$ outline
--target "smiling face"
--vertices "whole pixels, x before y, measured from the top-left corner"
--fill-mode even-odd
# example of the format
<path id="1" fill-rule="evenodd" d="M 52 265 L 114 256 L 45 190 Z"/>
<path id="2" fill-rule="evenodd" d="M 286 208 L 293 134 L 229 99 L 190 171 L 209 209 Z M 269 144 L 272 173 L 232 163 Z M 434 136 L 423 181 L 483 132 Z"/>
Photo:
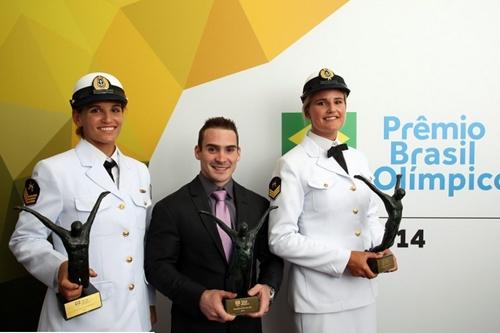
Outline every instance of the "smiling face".
<path id="1" fill-rule="evenodd" d="M 237 138 L 236 134 L 233 130 L 218 128 L 207 128 L 203 134 L 201 145 L 195 146 L 195 157 L 200 161 L 201 173 L 216 185 L 220 187 L 224 186 L 231 178 L 235 170 L 240 157 L 240 149 L 237 144 Z"/>
<path id="2" fill-rule="evenodd" d="M 304 110 L 305 117 L 311 120 L 312 126 L 312 132 L 316 134 L 331 140 L 336 140 L 338 132 L 343 126 L 345 121 L 346 103 L 345 93 L 343 91 L 330 89 L 320 91 L 310 96 L 308 101 L 309 105 Z"/>
<path id="3" fill-rule="evenodd" d="M 117 138 L 120 132 L 123 121 L 123 107 L 119 102 L 105 101 L 100 102 L 96 102 L 83 107 L 81 111 L 73 110 L 73 120 L 77 127 L 82 128 L 82 137 L 84 138 L 108 156 L 112 155 L 114 151 Z"/>

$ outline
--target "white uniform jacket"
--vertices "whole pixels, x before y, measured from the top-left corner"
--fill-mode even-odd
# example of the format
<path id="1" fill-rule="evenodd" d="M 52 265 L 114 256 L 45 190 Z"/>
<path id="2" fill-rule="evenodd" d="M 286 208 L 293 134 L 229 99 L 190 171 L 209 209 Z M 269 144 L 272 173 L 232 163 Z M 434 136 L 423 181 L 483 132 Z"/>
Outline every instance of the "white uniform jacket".
<path id="1" fill-rule="evenodd" d="M 72 222 L 78 220 L 85 223 L 100 193 L 104 191 L 111 191 L 101 203 L 90 232 L 89 265 L 98 275 L 89 281 L 100 291 L 102 300 L 101 308 L 66 321 L 61 314 L 56 300 L 58 270 L 61 263 L 67 259 L 66 251 L 59 237 L 54 234 L 30 213 L 21 212 L 9 245 L 17 260 L 34 276 L 48 286 L 39 321 L 38 331 L 149 331 L 151 327 L 149 306 L 153 293 L 147 286 L 143 269 L 144 255 L 144 240 L 146 228 L 149 221 L 151 201 L 149 172 L 144 164 L 124 155 L 118 151 L 119 179 L 119 188 L 112 180 L 103 166 L 95 147 L 82 139 L 75 148 L 41 161 L 35 166 L 33 177 L 39 185 L 40 191 L 38 201 L 29 207 L 37 211 L 65 229 L 70 230 Z M 52 233 L 53 245 L 46 238 Z"/>
<path id="2" fill-rule="evenodd" d="M 365 278 L 353 277 L 346 268 L 352 250 L 363 251 L 381 242 L 385 228 L 378 220 L 378 198 L 366 185 L 352 176 L 359 174 L 369 179 L 371 175 L 365 158 L 357 149 L 350 148 L 343 152 L 349 171 L 348 175 L 333 158 L 327 158 L 326 151 L 318 146 L 310 137 L 306 136 L 301 143 L 280 158 L 273 176 L 281 178 L 281 192 L 271 204 L 280 207 L 270 213 L 269 224 L 269 239 L 271 252 L 291 262 L 289 274 L 289 300 L 294 311 L 300 313 L 331 313 L 361 307 L 374 302 L 376 293 L 374 281 Z"/>

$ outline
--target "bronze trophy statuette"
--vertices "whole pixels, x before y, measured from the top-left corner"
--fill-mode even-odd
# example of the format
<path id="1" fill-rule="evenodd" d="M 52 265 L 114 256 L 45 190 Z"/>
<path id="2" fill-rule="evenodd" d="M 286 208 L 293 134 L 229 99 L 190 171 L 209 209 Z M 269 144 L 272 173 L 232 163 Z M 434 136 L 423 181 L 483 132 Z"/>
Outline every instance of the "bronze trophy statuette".
<path id="1" fill-rule="evenodd" d="M 235 230 L 229 227 L 222 221 L 212 214 L 206 211 L 199 211 L 199 213 L 211 217 L 230 237 L 233 243 L 233 259 L 230 266 L 230 282 L 228 288 L 229 291 L 237 293 L 237 298 L 225 300 L 225 309 L 228 314 L 237 315 L 258 312 L 260 307 L 260 303 L 257 296 L 248 297 L 247 293 L 251 286 L 253 263 L 253 256 L 255 240 L 260 229 L 264 223 L 270 211 L 277 208 L 277 206 L 270 206 L 253 229 L 249 230 L 247 222 L 244 222 Z"/>
<path id="2" fill-rule="evenodd" d="M 29 212 L 39 219 L 44 225 L 60 237 L 62 241 L 68 256 L 68 273 L 70 281 L 83 286 L 83 290 L 81 295 L 78 299 L 70 301 L 66 300 L 61 294 L 57 294 L 62 312 L 63 316 L 66 320 L 70 319 L 101 307 L 102 303 L 100 293 L 89 281 L 89 265 L 88 254 L 90 235 L 90 230 L 102 199 L 111 192 L 102 192 L 98 198 L 85 224 L 79 221 L 74 221 L 71 225 L 71 231 L 67 230 L 54 223 L 47 218 L 36 211 L 27 207 L 16 206 L 15 209 Z"/>
<path id="3" fill-rule="evenodd" d="M 368 250 L 370 252 L 381 252 L 391 247 L 394 243 L 395 238 L 398 232 L 402 216 L 403 206 L 401 200 L 406 194 L 405 190 L 400 187 L 401 174 L 398 174 L 396 183 L 393 195 L 391 196 L 382 192 L 377 188 L 367 179 L 360 175 L 355 175 L 354 177 L 362 181 L 374 192 L 381 198 L 383 202 L 388 215 L 388 218 L 385 225 L 385 230 L 381 244 Z M 381 258 L 368 258 L 368 264 L 373 273 L 378 273 L 387 272 L 391 270 L 395 267 L 395 264 L 393 255 L 387 255 Z"/>

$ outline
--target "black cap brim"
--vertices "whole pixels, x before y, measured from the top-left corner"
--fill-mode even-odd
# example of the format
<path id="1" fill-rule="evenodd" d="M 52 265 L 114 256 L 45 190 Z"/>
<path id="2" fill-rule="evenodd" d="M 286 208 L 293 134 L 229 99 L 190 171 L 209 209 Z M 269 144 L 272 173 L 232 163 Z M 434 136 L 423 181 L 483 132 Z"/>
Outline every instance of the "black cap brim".
<path id="1" fill-rule="evenodd" d="M 323 90 L 331 90 L 329 89 L 339 90 L 343 91 L 348 97 L 350 90 L 342 77 L 334 74 L 331 70 L 325 68 L 320 71 L 318 75 L 308 80 L 304 85 L 303 89 L 303 93 L 301 97 L 302 103 L 310 95 Z"/>
<path id="2" fill-rule="evenodd" d="M 319 84 L 305 92 L 304 92 L 302 96 L 300 97 L 302 102 L 309 96 L 317 92 L 324 90 L 328 90 L 332 89 L 336 90 L 340 90 L 346 93 L 347 97 L 350 93 L 350 89 L 344 84 L 338 82 L 328 81 L 324 81 Z"/>
<path id="3" fill-rule="evenodd" d="M 95 102 L 108 101 L 116 101 L 121 102 L 122 106 L 126 106 L 128 101 L 122 89 L 117 87 L 113 87 L 104 91 L 96 91 L 89 87 L 90 88 L 83 89 L 75 93 L 70 101 L 72 108 L 80 108 L 84 106 Z"/>

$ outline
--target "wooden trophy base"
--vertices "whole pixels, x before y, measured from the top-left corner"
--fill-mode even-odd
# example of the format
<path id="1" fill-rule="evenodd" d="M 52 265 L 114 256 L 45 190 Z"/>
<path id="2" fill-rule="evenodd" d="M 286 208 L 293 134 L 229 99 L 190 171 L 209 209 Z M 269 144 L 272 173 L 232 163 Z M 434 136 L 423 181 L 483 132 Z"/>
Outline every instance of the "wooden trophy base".
<path id="1" fill-rule="evenodd" d="M 394 257 L 392 254 L 391 255 L 387 255 L 381 258 L 369 258 L 368 260 L 368 264 L 373 273 L 377 273 L 375 274 L 387 272 L 395 268 Z"/>
<path id="2" fill-rule="evenodd" d="M 242 298 L 228 299 L 225 300 L 225 308 L 227 313 L 234 315 L 238 315 L 242 314 L 258 312 L 260 308 L 260 302 L 257 296 Z"/>
<path id="3" fill-rule="evenodd" d="M 79 298 L 71 301 L 67 301 L 62 295 L 58 293 L 57 295 L 62 313 L 65 320 L 68 320 L 78 316 L 97 309 L 101 307 L 102 305 L 101 297 L 99 291 L 90 283 L 88 287 L 83 289 L 82 294 Z"/>

